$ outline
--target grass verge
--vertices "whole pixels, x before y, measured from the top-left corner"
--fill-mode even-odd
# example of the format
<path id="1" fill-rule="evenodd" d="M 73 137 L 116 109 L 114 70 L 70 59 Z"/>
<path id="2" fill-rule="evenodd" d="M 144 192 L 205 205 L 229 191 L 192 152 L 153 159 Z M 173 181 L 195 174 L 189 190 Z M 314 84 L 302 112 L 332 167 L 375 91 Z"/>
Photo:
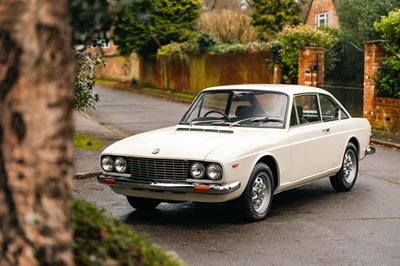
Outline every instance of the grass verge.
<path id="1" fill-rule="evenodd" d="M 103 145 L 102 144 L 100 140 L 87 134 L 77 133 L 76 133 L 74 137 L 74 146 L 77 148 L 88 150 L 97 150 L 101 149 Z"/>

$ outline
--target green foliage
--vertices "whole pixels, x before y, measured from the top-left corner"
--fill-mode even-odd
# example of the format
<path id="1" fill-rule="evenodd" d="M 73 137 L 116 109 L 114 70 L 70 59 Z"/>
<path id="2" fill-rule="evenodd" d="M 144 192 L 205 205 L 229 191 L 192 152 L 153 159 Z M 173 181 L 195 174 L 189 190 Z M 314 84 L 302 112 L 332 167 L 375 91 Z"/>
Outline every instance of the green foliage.
<path id="1" fill-rule="evenodd" d="M 97 54 L 89 54 L 82 52 L 75 52 L 75 58 L 77 66 L 76 75 L 74 85 L 75 96 L 74 99 L 74 110 L 84 110 L 90 107 L 95 108 L 95 103 L 99 101 L 99 97 L 97 93 L 93 90 L 95 84 L 94 75 L 95 66 L 101 64 L 105 64 L 105 59 L 101 56 Z"/>
<path id="2" fill-rule="evenodd" d="M 140 1 L 135 1 L 121 10 L 118 16 L 118 20 L 115 27 L 114 36 L 114 41 L 119 47 L 121 54 L 128 55 L 134 51 L 141 55 L 151 55 L 156 53 L 161 46 L 173 42 L 181 42 L 187 40 L 193 30 L 194 24 L 199 15 L 200 4 L 200 0 L 144 0 Z"/>
<path id="3" fill-rule="evenodd" d="M 221 54 L 226 53 L 239 53 L 254 52 L 267 51 L 269 47 L 267 43 L 263 42 L 255 41 L 243 44 L 239 43 L 225 43 L 219 42 L 212 38 L 208 34 L 201 33 L 187 41 L 182 43 L 172 43 L 164 46 L 159 49 L 157 55 L 178 55 L 182 56 L 186 55 L 204 53 L 217 53 Z"/>
<path id="4" fill-rule="evenodd" d="M 381 38 L 374 30 L 373 24 L 381 18 L 381 16 L 387 15 L 389 11 L 393 10 L 400 7 L 400 0 L 368 0 L 367 2 L 364 0 L 340 0 L 335 4 L 338 14 L 341 28 L 353 43 L 363 49 L 363 45 L 365 41 Z"/>
<path id="5" fill-rule="evenodd" d="M 384 17 L 378 22 L 374 23 L 374 27 L 377 32 L 380 33 L 383 39 L 388 41 L 384 43 L 384 47 L 386 54 L 382 60 L 382 67 L 378 70 L 377 85 L 379 91 L 379 95 L 383 97 L 398 98 L 400 99 L 400 9 L 390 12 L 388 16 Z"/>
<path id="6" fill-rule="evenodd" d="M 70 23 L 73 31 L 73 44 L 83 44 L 90 43 L 94 39 L 98 38 L 102 36 L 110 29 L 113 22 L 113 18 L 115 13 L 115 6 L 113 6 L 109 0 L 68 0 L 68 10 L 70 19 Z"/>
<path id="7" fill-rule="evenodd" d="M 273 40 L 276 34 L 282 30 L 286 25 L 296 25 L 300 23 L 299 15 L 301 12 L 301 8 L 304 1 L 300 0 L 299 1 L 293 0 L 254 0 L 252 5 L 255 11 L 252 14 L 252 22 L 257 32 L 259 38 L 263 40 Z"/>
<path id="8" fill-rule="evenodd" d="M 299 25 L 294 27 L 286 27 L 277 37 L 277 41 L 270 43 L 271 51 L 275 62 L 280 62 L 284 67 L 284 80 L 289 83 L 296 84 L 298 77 L 298 59 L 299 50 L 308 47 L 320 47 L 325 49 L 325 71 L 328 72 L 333 70 L 335 63 L 336 54 L 334 53 L 333 48 L 337 40 L 338 33 L 334 30 L 326 28 L 316 28 L 305 25 Z"/>
<path id="9" fill-rule="evenodd" d="M 73 247 L 74 253 L 74 261 L 76 265 L 138 265 L 182 265 L 182 262 L 168 254 L 159 248 L 136 235 L 128 226 L 116 220 L 103 211 L 99 211 L 94 205 L 83 200 L 78 199 L 74 199 L 72 211 L 72 224 L 74 235 Z"/>
<path id="10" fill-rule="evenodd" d="M 212 47 L 217 44 L 217 41 L 211 37 L 207 34 L 203 33 L 201 33 L 197 35 L 196 41 L 198 45 L 200 52 L 204 52 L 208 51 Z"/>
<path id="11" fill-rule="evenodd" d="M 340 0 L 335 3 L 343 35 L 337 48 L 339 55 L 339 60 L 338 67 L 336 71 L 334 79 L 349 83 L 349 82 L 361 84 L 363 83 L 363 78 L 364 56 L 363 52 L 364 48 L 364 44 L 366 41 L 379 39 L 382 38 L 374 30 L 373 23 L 381 18 L 381 16 L 387 15 L 389 11 L 393 10 L 400 7 L 400 0 Z"/>

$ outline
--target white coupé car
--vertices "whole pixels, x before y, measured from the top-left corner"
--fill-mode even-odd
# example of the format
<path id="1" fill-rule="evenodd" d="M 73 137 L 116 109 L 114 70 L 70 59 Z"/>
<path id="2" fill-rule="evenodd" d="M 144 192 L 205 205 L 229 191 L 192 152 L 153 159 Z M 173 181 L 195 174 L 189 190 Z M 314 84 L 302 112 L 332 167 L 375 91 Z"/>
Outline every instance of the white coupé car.
<path id="1" fill-rule="evenodd" d="M 101 165 L 104 173 L 98 177 L 98 181 L 109 185 L 113 191 L 126 196 L 129 203 L 136 209 L 153 209 L 161 202 L 177 202 L 188 201 L 208 203 L 216 203 L 234 201 L 246 219 L 252 221 L 264 219 L 268 213 L 274 194 L 303 185 L 324 177 L 329 177 L 333 188 L 338 191 L 349 191 L 357 179 L 359 161 L 376 150 L 369 146 L 371 130 L 369 122 L 362 118 L 352 118 L 342 105 L 328 92 L 318 88 L 290 85 L 231 85 L 205 89 L 197 97 L 178 125 L 132 136 L 117 142 L 105 149 L 101 156 Z"/>

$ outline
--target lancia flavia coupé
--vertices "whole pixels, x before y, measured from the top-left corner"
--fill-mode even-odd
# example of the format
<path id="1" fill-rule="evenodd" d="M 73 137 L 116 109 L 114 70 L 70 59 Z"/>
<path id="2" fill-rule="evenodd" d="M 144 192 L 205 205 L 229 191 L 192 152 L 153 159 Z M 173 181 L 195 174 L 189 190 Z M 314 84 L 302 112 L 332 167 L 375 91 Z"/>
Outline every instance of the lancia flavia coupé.
<path id="1" fill-rule="evenodd" d="M 371 130 L 369 122 L 362 118 L 352 118 L 346 109 L 327 91 L 312 87 L 289 85 L 231 85 L 207 88 L 200 93 L 177 125 L 129 137 L 119 141 L 106 148 L 101 155 L 102 174 L 98 177 L 98 181 L 109 185 L 114 192 L 125 195 L 131 206 L 138 210 L 155 209 L 160 202 L 178 202 L 191 201 L 197 203 L 213 203 L 232 202 L 236 203 L 237 209 L 249 222 L 265 219 L 275 194 L 306 184 L 321 178 L 328 177 L 333 188 L 340 192 L 351 190 L 358 176 L 359 161 L 376 150 L 369 145 Z"/>

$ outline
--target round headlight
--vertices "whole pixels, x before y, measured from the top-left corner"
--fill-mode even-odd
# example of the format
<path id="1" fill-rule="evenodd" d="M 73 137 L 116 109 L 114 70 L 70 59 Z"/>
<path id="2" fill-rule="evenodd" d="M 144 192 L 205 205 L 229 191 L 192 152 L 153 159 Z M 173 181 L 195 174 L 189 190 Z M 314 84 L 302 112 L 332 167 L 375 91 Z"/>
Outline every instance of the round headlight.
<path id="1" fill-rule="evenodd" d="M 126 172 L 127 168 L 127 164 L 126 160 L 122 157 L 117 157 L 115 160 L 114 166 L 115 164 L 115 170 L 120 173 L 122 173 Z"/>
<path id="2" fill-rule="evenodd" d="M 222 170 L 221 166 L 215 163 L 212 163 L 208 165 L 207 170 L 207 175 L 209 179 L 214 180 L 219 180 L 222 176 Z"/>
<path id="3" fill-rule="evenodd" d="M 101 161 L 101 165 L 104 171 L 111 172 L 113 169 L 113 163 L 114 163 L 112 158 L 109 156 L 104 156 Z"/>
<path id="4" fill-rule="evenodd" d="M 204 165 L 198 162 L 195 162 L 191 164 L 190 169 L 190 173 L 192 177 L 196 179 L 202 179 L 205 173 L 205 169 Z"/>

